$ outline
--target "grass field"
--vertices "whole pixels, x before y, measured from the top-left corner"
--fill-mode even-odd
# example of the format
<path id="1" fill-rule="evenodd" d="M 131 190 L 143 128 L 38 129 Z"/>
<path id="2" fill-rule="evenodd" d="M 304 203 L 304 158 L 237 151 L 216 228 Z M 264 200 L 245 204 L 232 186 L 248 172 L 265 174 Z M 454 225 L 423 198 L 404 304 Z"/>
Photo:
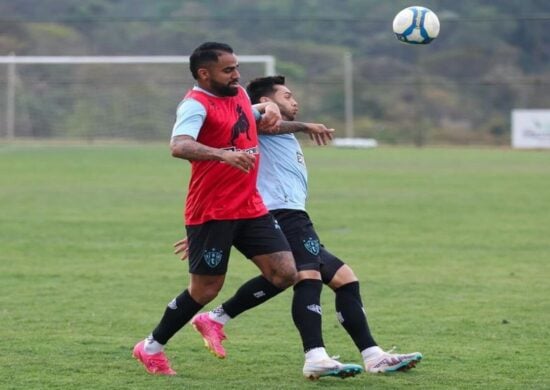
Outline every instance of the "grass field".
<path id="1" fill-rule="evenodd" d="M 550 153 L 481 149 L 382 148 L 374 150 L 306 149 L 311 181 L 309 211 L 326 246 L 354 268 L 362 283 L 362 294 L 372 330 L 380 346 L 404 352 L 421 351 L 425 358 L 418 368 L 407 373 L 308 382 L 301 377 L 303 358 L 300 341 L 290 317 L 290 291 L 228 323 L 227 360 L 217 360 L 207 353 L 192 327 L 185 327 L 170 343 L 167 351 L 178 377 L 150 377 L 131 357 L 132 346 L 155 326 L 167 303 L 187 285 L 187 266 L 172 255 L 172 243 L 183 235 L 181 212 L 187 184 L 188 164 L 170 157 L 167 146 L 72 146 L 0 144 L 0 387 L 4 389 L 348 389 L 352 388 L 483 389 L 550 389 Z M 332 295 L 326 288 L 323 292 L 325 341 L 329 352 L 346 361 L 360 363 L 360 356 L 334 316 Z M 209 309 L 231 295 L 239 284 L 257 273 L 254 266 L 234 252 L 226 285 Z"/>

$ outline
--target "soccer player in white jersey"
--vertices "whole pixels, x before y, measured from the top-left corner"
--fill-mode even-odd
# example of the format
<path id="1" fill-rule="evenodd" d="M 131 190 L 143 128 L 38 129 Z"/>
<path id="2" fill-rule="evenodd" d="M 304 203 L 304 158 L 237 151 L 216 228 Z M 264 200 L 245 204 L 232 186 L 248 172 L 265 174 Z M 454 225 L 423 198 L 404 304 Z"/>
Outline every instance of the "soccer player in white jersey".
<path id="1" fill-rule="evenodd" d="M 293 290 L 292 317 L 301 337 L 305 355 L 304 376 L 311 379 L 334 374 L 342 367 L 342 363 L 330 358 L 325 349 L 322 334 L 322 312 L 320 304 L 322 285 L 326 284 L 335 292 L 336 316 L 361 353 L 366 371 L 372 373 L 402 371 L 412 368 L 422 359 L 422 353 L 396 354 L 385 351 L 378 346 L 370 332 L 360 294 L 359 282 L 351 268 L 327 250 L 321 242 L 306 211 L 305 205 L 307 196 L 307 172 L 303 152 L 293 132 L 300 131 L 308 132 L 320 144 L 326 142 L 333 130 L 318 124 L 309 124 L 294 122 L 294 126 L 281 126 L 278 131 L 266 133 L 259 130 L 260 153 L 262 157 L 259 170 L 258 188 L 270 213 L 275 217 L 288 240 L 295 259 L 299 276 Z M 298 105 L 283 76 L 271 76 L 256 79 L 248 84 L 247 91 L 253 104 L 273 102 L 279 106 L 283 120 L 293 122 L 298 111 Z M 201 324 L 208 323 L 218 330 L 231 318 L 243 311 L 236 310 L 240 299 L 237 295 L 208 313 L 199 314 L 193 321 L 200 319 Z M 225 351 L 221 343 L 226 336 L 219 337 L 220 332 L 205 331 L 198 329 L 212 351 L 219 357 L 225 357 Z M 176 253 L 184 253 L 186 244 L 184 240 L 176 243 Z M 232 307 L 229 314 L 225 306 Z"/>

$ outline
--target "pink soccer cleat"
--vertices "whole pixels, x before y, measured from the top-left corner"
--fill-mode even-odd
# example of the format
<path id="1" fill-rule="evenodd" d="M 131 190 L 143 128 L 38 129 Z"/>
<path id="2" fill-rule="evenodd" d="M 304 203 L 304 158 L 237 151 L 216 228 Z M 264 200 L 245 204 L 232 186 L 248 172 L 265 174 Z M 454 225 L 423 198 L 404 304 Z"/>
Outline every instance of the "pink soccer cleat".
<path id="1" fill-rule="evenodd" d="M 221 359 L 226 358 L 226 352 L 221 342 L 227 338 L 223 330 L 223 325 L 209 318 L 208 312 L 196 315 L 192 320 L 191 323 L 196 331 L 200 333 L 204 341 L 205 347 L 217 357 Z"/>
<path id="2" fill-rule="evenodd" d="M 133 352 L 133 356 L 143 364 L 147 372 L 151 374 L 160 375 L 176 375 L 176 373 L 170 366 L 170 364 L 167 358 L 163 352 L 159 352 L 151 355 L 146 353 L 144 346 L 145 341 L 141 341 L 134 346 Z"/>

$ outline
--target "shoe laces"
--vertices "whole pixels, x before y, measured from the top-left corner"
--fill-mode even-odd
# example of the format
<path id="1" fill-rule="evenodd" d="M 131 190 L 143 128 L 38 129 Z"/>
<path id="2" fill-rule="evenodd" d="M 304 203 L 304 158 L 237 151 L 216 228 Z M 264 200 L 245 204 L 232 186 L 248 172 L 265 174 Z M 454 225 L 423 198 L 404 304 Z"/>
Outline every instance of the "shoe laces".
<path id="1" fill-rule="evenodd" d="M 214 336 L 219 339 L 222 340 L 226 339 L 226 337 L 225 333 L 223 329 L 223 325 L 216 323 L 213 321 L 214 322 L 211 326 L 207 328 L 207 332 L 211 337 Z"/>
<path id="2" fill-rule="evenodd" d="M 394 364 L 400 362 L 401 362 L 405 355 L 402 355 L 394 352 L 397 350 L 396 346 L 393 346 L 389 351 L 385 351 L 385 354 L 387 358 L 389 358 L 393 365 Z"/>
<path id="3" fill-rule="evenodd" d="M 170 368 L 169 363 L 167 359 L 163 354 L 157 356 L 151 355 L 148 359 L 149 365 L 155 367 L 159 369 L 168 369 Z"/>
<path id="4" fill-rule="evenodd" d="M 329 356 L 329 357 L 337 366 L 338 367 L 342 366 L 342 363 L 340 361 L 340 355 L 332 355 L 334 356 Z"/>

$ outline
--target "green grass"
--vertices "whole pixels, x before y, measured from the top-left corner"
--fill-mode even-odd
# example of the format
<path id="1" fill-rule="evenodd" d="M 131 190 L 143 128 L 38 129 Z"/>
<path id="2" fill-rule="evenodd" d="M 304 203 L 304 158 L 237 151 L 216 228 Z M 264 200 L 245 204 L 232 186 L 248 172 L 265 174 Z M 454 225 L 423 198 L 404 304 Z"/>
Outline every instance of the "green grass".
<path id="1" fill-rule="evenodd" d="M 329 378 L 312 384 L 301 377 L 303 358 L 300 341 L 290 317 L 291 291 L 227 324 L 229 359 L 217 360 L 206 352 L 198 335 L 187 326 L 170 342 L 167 351 L 179 375 L 172 378 L 149 376 L 130 356 L 132 346 L 155 326 L 167 303 L 187 285 L 187 266 L 172 255 L 172 243 L 183 235 L 182 214 L 189 164 L 170 158 L 167 146 L 74 146 L 0 144 L 0 382 L 5 389 L 240 389 L 377 388 L 535 389 L 550 388 L 549 350 L 550 326 L 550 153 L 481 149 L 443 149 L 381 148 L 373 151 L 307 147 L 306 156 L 310 172 L 310 213 L 326 246 L 352 266 L 362 283 L 362 294 L 372 330 L 381 347 L 397 346 L 399 351 L 422 351 L 426 359 L 412 372 L 393 375 L 363 375 L 343 381 Z M 360 356 L 334 316 L 332 294 L 323 290 L 325 342 L 330 353 L 339 354 L 344 361 L 360 363 Z M 225 288 L 209 308 L 216 306 L 257 270 L 234 251 Z"/>

